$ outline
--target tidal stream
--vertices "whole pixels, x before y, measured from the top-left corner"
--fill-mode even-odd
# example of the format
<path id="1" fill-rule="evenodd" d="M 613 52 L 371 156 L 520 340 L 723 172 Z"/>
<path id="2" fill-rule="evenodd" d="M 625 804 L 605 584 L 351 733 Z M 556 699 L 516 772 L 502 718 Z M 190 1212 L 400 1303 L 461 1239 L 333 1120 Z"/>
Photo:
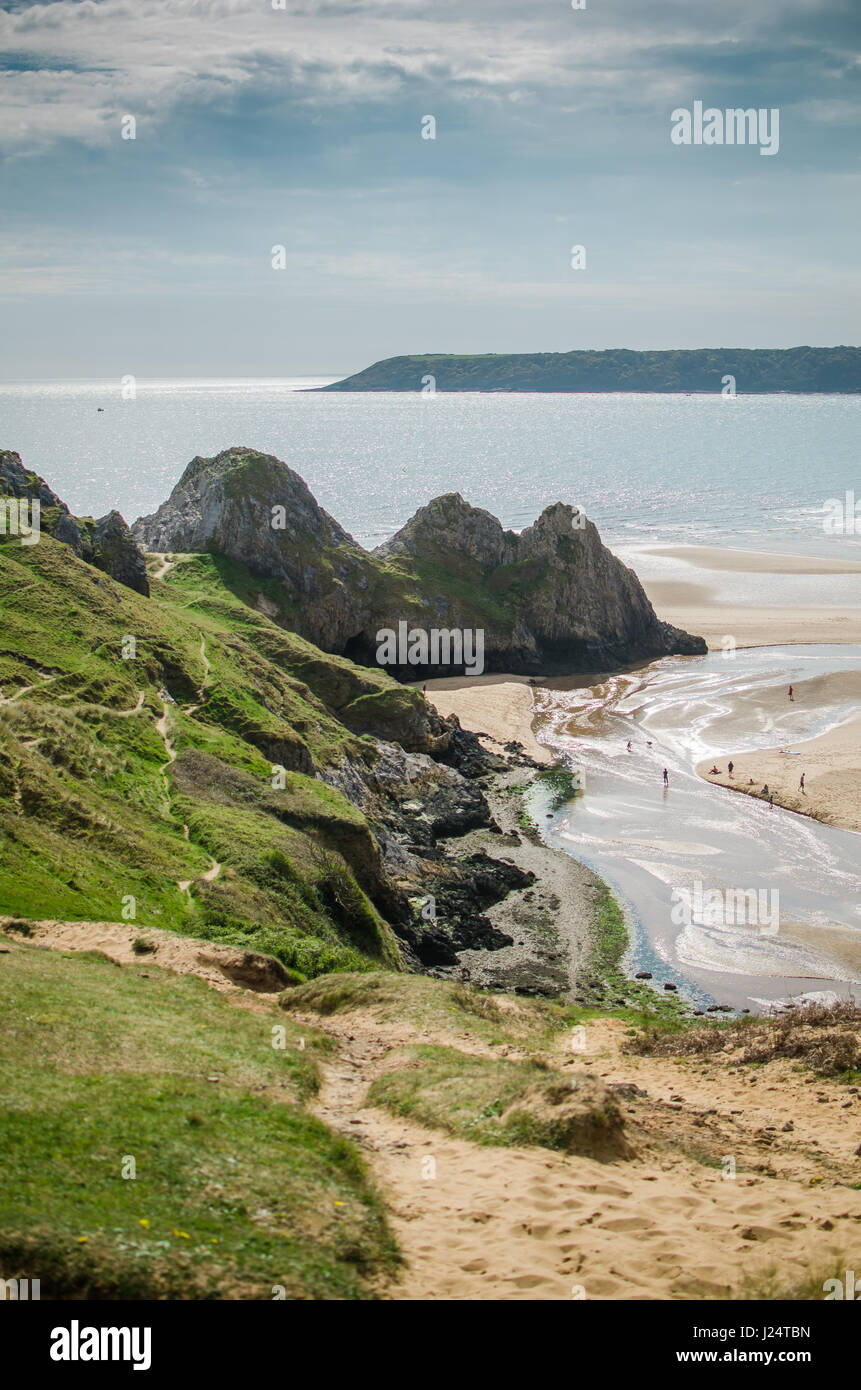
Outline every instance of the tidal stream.
<path id="1" fill-rule="evenodd" d="M 833 682 L 824 699 L 788 702 L 787 686 L 861 668 L 861 649 L 854 646 L 793 646 L 718 652 L 695 658 L 669 658 L 589 688 L 563 689 L 554 681 L 535 692 L 538 738 L 582 773 L 584 791 L 555 810 L 545 826 L 548 840 L 594 868 L 610 885 L 625 908 L 632 943 L 626 962 L 629 971 L 651 970 L 657 983 L 670 982 L 700 1005 L 716 1002 L 757 1011 L 777 1000 L 861 994 L 861 974 L 852 960 L 856 933 L 861 934 L 861 836 L 705 782 L 694 770 L 699 761 L 762 748 L 791 748 L 846 721 L 858 708 Z M 738 912 L 742 893 L 747 910 Z M 773 919 L 765 905 L 777 907 Z"/>

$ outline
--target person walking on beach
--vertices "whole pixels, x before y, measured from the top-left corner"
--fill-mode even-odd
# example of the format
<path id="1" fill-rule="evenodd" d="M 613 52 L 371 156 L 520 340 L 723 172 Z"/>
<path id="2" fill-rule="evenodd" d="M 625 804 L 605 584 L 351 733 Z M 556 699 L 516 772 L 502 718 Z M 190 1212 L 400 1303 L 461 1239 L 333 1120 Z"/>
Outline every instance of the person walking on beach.
<path id="1" fill-rule="evenodd" d="M 773 810 L 773 794 L 769 796 L 769 804 L 770 810 Z"/>
<path id="2" fill-rule="evenodd" d="M 800 779 L 799 787 L 801 792 L 805 795 L 805 775 L 806 774 L 802 773 Z"/>
<path id="3" fill-rule="evenodd" d="M 668 787 L 668 769 L 665 767 L 663 770 L 663 783 L 664 787 Z"/>
<path id="4" fill-rule="evenodd" d="M 788 694 L 789 700 L 792 701 L 794 700 L 793 690 L 793 686 L 791 684 L 789 687 Z"/>
<path id="5" fill-rule="evenodd" d="M 734 765 L 732 761 L 728 761 L 728 774 L 731 779 L 733 773 L 733 769 Z"/>

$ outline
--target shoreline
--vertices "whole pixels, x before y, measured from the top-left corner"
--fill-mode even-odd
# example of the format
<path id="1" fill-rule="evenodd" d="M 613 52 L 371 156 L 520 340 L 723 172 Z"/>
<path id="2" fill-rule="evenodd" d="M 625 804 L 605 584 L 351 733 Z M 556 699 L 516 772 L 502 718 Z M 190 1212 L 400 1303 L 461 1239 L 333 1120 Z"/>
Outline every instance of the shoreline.
<path id="1" fill-rule="evenodd" d="M 787 705 L 784 691 L 763 696 L 755 690 L 740 692 L 718 733 L 720 748 L 740 751 L 711 755 L 690 765 L 702 780 L 759 798 L 760 788 L 767 782 L 777 807 L 836 828 L 861 834 L 861 715 L 852 711 L 861 704 L 861 669 L 820 675 L 799 681 L 795 687 L 796 706 L 814 713 L 813 729 L 838 721 L 824 733 L 790 743 L 786 734 L 775 733 L 797 757 L 773 748 L 745 750 L 751 729 L 762 729 L 761 717 L 771 715 L 776 730 Z M 565 760 L 538 741 L 540 713 L 533 709 L 533 697 L 525 677 L 501 674 L 482 677 L 471 684 L 463 677 L 428 683 L 427 696 L 441 712 L 458 714 L 464 726 L 481 735 L 487 746 L 499 748 L 514 738 L 531 753 L 538 747 L 544 769 Z M 746 609 L 710 602 L 707 609 L 714 632 L 731 631 L 721 621 L 723 613 L 744 614 L 748 627 L 736 633 L 737 645 L 756 647 L 861 643 L 861 612 L 853 614 L 849 631 L 834 631 L 835 609 L 801 611 L 787 607 Z M 861 943 L 843 931 L 792 921 L 781 925 L 783 936 L 801 946 L 813 947 L 852 971 L 861 970 Z M 618 972 L 587 964 L 585 980 L 599 977 L 610 985 L 602 1005 L 613 1008 L 616 994 L 631 999 L 632 979 L 627 978 L 620 959 Z M 564 684 L 588 687 L 597 681 L 593 673 L 570 677 Z M 602 949 L 597 910 L 594 906 L 594 948 Z M 661 605 L 657 610 L 660 618 L 679 622 L 678 614 Z M 539 681 L 544 688 L 559 688 L 559 676 Z M 713 763 L 722 769 L 722 777 L 708 776 Z M 734 779 L 726 777 L 726 763 L 734 761 Z M 802 770 L 805 774 L 805 794 L 797 788 Z M 591 868 L 592 896 L 599 873 Z M 545 882 L 541 873 L 535 889 L 541 890 Z M 542 823 L 540 811 L 535 823 L 539 835 Z M 650 988 L 651 1001 L 662 991 Z M 703 631 L 687 622 L 688 631 Z M 722 649 L 720 639 L 708 645 Z"/>
<path id="2" fill-rule="evenodd" d="M 696 1005 L 682 995 L 665 993 L 659 976 L 650 984 L 629 975 L 622 963 L 631 943 L 623 912 L 609 884 L 592 867 L 542 838 L 541 828 L 545 805 L 539 786 L 549 770 L 514 765 L 495 774 L 483 791 L 501 834 L 481 827 L 457 838 L 459 856 L 484 851 L 536 876 L 526 889 L 513 889 L 500 901 L 483 909 L 494 928 L 513 937 L 513 944 L 496 949 L 459 950 L 460 967 L 440 972 L 443 978 L 455 978 L 465 970 L 469 983 L 483 989 L 549 998 L 564 998 L 571 1004 L 607 1011 L 644 1008 L 664 1017 L 691 1018 Z M 551 790 L 548 805 L 556 794 Z"/>
<path id="3" fill-rule="evenodd" d="M 699 545 L 646 547 L 633 556 L 635 570 L 659 618 L 705 638 L 710 651 L 738 647 L 861 643 L 861 605 L 846 601 L 846 581 L 861 576 L 861 561 L 848 558 L 786 554 Z M 738 600 L 738 578 L 750 574 L 749 592 L 773 597 L 775 602 L 750 604 Z M 834 603 L 822 603 L 822 586 L 833 580 L 829 587 Z M 648 558 L 662 563 L 650 566 Z"/>
<path id="4" fill-rule="evenodd" d="M 786 745 L 784 750 L 771 748 L 733 753 L 700 761 L 694 769 L 703 781 L 763 801 L 762 786 L 767 785 L 776 806 L 826 824 L 859 833 L 861 828 L 861 715 L 856 714 L 818 737 Z M 720 766 L 719 774 L 711 775 L 710 766 Z M 728 760 L 734 763 L 732 777 L 727 770 Z M 802 773 L 805 779 L 804 791 L 799 786 Z"/>

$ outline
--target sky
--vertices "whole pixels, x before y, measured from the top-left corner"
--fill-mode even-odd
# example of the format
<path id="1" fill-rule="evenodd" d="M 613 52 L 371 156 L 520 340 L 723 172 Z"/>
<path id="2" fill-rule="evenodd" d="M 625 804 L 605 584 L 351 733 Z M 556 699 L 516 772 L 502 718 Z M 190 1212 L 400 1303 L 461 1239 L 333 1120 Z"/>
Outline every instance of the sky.
<path id="1" fill-rule="evenodd" d="M 6 378 L 341 375 L 401 353 L 566 351 L 574 348 L 833 345 L 859 343 L 861 191 L 861 7 L 858 0 L 588 0 L 576 10 L 569 0 L 14 0 L 0 4 L 0 209 L 0 373 Z M 779 110 L 779 149 L 769 157 L 755 144 L 678 145 L 671 138 L 674 110 L 703 107 Z M 585 265 L 572 268 L 572 247 L 585 247 Z M 273 267 L 273 247 L 284 246 L 283 268 Z"/>

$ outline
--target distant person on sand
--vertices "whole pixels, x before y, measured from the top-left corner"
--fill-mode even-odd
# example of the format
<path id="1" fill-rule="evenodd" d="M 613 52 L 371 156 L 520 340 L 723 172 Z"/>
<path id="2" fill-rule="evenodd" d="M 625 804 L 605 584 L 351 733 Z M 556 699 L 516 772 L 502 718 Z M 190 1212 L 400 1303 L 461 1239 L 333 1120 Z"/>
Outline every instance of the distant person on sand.
<path id="1" fill-rule="evenodd" d="M 761 795 L 765 796 L 769 796 L 769 789 L 768 784 L 764 784 L 761 790 Z"/>
<path id="2" fill-rule="evenodd" d="M 427 685 L 423 683 L 422 689 L 422 693 L 426 695 L 427 691 Z"/>
<path id="3" fill-rule="evenodd" d="M 751 777 L 749 780 L 748 785 L 750 786 L 755 785 L 754 779 Z"/>
<path id="4" fill-rule="evenodd" d="M 794 700 L 793 690 L 793 686 L 791 684 L 789 687 L 788 694 L 789 700 L 792 701 Z"/>
<path id="5" fill-rule="evenodd" d="M 668 787 L 668 769 L 664 767 L 663 772 L 663 783 L 665 787 Z"/>
<path id="6" fill-rule="evenodd" d="M 713 765 L 712 769 L 710 769 L 710 775 L 719 775 L 720 771 L 716 765 Z"/>
<path id="7" fill-rule="evenodd" d="M 731 760 L 728 764 L 728 776 L 732 778 L 734 765 Z"/>
<path id="8" fill-rule="evenodd" d="M 802 773 L 800 779 L 799 787 L 801 792 L 805 795 L 805 775 L 806 774 Z"/>
<path id="9" fill-rule="evenodd" d="M 769 804 L 770 810 L 773 810 L 773 795 L 769 795 Z"/>

